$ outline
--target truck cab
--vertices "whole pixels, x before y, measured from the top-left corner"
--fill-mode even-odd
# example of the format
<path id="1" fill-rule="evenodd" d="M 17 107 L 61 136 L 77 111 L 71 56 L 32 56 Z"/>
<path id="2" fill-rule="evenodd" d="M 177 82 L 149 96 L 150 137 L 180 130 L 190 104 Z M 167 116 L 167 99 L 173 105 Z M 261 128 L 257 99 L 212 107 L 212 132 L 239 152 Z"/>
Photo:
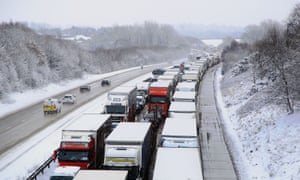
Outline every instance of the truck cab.
<path id="1" fill-rule="evenodd" d="M 120 86 L 116 88 L 107 93 L 107 100 L 105 104 L 104 111 L 105 114 L 111 114 L 112 119 L 113 127 L 116 127 L 119 122 L 127 122 L 127 121 L 131 122 L 135 121 L 136 103 L 136 98 L 137 88 L 134 86 Z"/>

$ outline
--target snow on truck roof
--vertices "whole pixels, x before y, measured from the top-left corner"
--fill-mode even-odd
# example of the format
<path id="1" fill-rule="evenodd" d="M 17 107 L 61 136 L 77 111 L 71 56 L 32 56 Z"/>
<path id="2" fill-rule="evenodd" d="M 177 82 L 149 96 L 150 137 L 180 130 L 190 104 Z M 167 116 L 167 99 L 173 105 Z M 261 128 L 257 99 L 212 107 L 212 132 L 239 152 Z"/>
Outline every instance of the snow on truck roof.
<path id="1" fill-rule="evenodd" d="M 84 114 L 82 115 L 70 125 L 64 129 L 62 130 L 65 131 L 79 130 L 82 131 L 96 131 L 109 119 L 111 115 L 107 114 L 100 114 L 102 115 L 96 114 Z"/>
<path id="2" fill-rule="evenodd" d="M 139 122 L 122 122 L 118 124 L 118 125 L 106 139 L 105 142 L 109 144 L 109 143 L 114 142 L 121 142 L 119 141 L 126 142 L 133 142 L 142 143 L 144 140 L 146 136 L 151 125 L 151 123 Z"/>
<path id="3" fill-rule="evenodd" d="M 169 87 L 171 82 L 172 81 L 166 81 L 162 80 L 164 81 L 159 81 L 151 83 L 150 87 Z"/>
<path id="4" fill-rule="evenodd" d="M 128 94 L 136 89 L 136 86 L 119 86 L 111 90 L 108 94 L 123 94 L 127 95 Z"/>
<path id="5" fill-rule="evenodd" d="M 121 170 L 80 170 L 78 174 L 74 177 L 74 180 L 99 180 L 103 179 L 110 180 L 125 180 L 127 176 L 128 172 L 124 170 L 123 171 Z"/>
<path id="6" fill-rule="evenodd" d="M 153 177 L 153 180 L 164 180 L 168 179 L 177 180 L 201 180 L 203 179 L 201 163 L 200 154 L 198 148 L 158 148 L 155 165 Z"/>
<path id="7" fill-rule="evenodd" d="M 184 113 L 189 112 L 194 113 L 196 110 L 195 102 L 178 102 L 172 101 L 169 108 L 169 112 L 177 112 Z"/>
<path id="8" fill-rule="evenodd" d="M 197 137 L 197 133 L 196 120 L 195 118 L 166 118 L 162 133 L 162 136 L 170 137 L 174 136 L 175 137 Z"/>
<path id="9" fill-rule="evenodd" d="M 195 100 L 196 96 L 196 92 L 194 91 L 187 91 L 189 92 L 181 91 L 175 91 L 174 96 L 173 94 L 173 98 L 176 102 L 176 98 L 178 101 L 178 99 L 185 100 Z"/>
<path id="10" fill-rule="evenodd" d="M 75 166 L 60 166 L 55 169 L 53 174 L 52 177 L 61 176 L 72 176 L 72 177 L 76 175 L 79 172 L 80 168 L 81 167 Z"/>

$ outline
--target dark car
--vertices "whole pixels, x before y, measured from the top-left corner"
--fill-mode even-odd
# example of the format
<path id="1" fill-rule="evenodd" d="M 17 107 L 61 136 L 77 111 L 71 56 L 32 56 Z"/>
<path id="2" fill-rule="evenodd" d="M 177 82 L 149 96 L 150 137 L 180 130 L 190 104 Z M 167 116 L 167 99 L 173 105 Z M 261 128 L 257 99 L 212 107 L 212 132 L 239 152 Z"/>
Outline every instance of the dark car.
<path id="1" fill-rule="evenodd" d="M 91 91 L 91 86 L 89 85 L 83 85 L 79 87 L 80 91 L 80 92 Z"/>
<path id="2" fill-rule="evenodd" d="M 165 71 L 164 69 L 156 69 L 152 71 L 152 74 L 155 75 L 163 75 Z"/>
<path id="3" fill-rule="evenodd" d="M 103 79 L 101 82 L 101 86 L 109 86 L 110 85 L 110 81 L 106 79 Z"/>

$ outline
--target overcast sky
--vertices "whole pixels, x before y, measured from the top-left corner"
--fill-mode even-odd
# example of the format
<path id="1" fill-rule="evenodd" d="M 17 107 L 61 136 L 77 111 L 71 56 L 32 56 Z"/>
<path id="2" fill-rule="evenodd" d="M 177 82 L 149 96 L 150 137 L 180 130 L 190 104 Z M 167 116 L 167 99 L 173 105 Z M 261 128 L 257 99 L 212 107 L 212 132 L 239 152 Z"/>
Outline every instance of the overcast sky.
<path id="1" fill-rule="evenodd" d="M 68 26 L 72 25 L 83 26 L 91 26 L 95 27 L 108 26 L 119 24 L 129 24 L 142 23 L 145 21 L 152 21 L 160 23 L 175 24 L 187 23 L 208 25 L 213 24 L 218 25 L 245 26 L 251 24 L 258 24 L 262 21 L 268 19 L 276 20 L 281 22 L 285 20 L 298 0 L 0 0 L 0 22 L 17 21 L 21 21 L 45 23 L 53 25 Z"/>

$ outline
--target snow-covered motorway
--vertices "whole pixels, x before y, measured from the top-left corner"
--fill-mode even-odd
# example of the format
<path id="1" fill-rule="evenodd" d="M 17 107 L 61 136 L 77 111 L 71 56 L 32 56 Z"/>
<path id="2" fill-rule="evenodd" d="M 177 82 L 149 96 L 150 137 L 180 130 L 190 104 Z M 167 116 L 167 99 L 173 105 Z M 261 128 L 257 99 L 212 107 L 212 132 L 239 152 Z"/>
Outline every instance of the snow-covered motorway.
<path id="1" fill-rule="evenodd" d="M 62 108 L 62 114 L 45 116 L 42 111 L 42 104 L 40 103 L 15 113 L 0 120 L 1 150 L 2 153 L 0 157 L 0 173 L 2 177 L 6 177 L 8 179 L 16 179 L 20 178 L 22 179 L 28 175 L 33 169 L 50 156 L 58 141 L 57 137 L 60 137 L 60 128 L 68 124 L 73 119 L 77 117 L 86 109 L 91 108 L 93 103 L 88 103 L 83 106 L 81 106 L 91 99 L 99 99 L 91 101 L 99 107 L 106 97 L 104 93 L 110 89 L 125 82 L 130 83 L 134 83 L 146 77 L 140 76 L 152 70 L 158 66 L 150 66 L 143 69 L 137 69 L 109 77 L 112 83 L 110 87 L 101 87 L 99 81 L 92 84 L 92 91 L 90 92 L 80 94 L 78 88 L 71 90 L 71 93 L 76 94 L 78 101 L 76 105 L 67 105 Z M 43 140 L 53 135 L 57 138 L 52 142 L 53 146 L 50 146 L 51 142 L 46 142 L 46 145 L 40 145 Z M 37 132 L 45 127 L 49 127 L 38 133 Z M 20 173 L 21 174 L 16 174 L 16 167 Z M 137 77 L 139 77 L 137 80 L 129 81 Z M 58 97 L 60 97 L 64 94 L 59 94 Z M 29 137 L 34 134 L 35 136 Z M 59 131 L 56 133 L 53 131 Z M 27 153 L 27 156 L 23 154 Z"/>

